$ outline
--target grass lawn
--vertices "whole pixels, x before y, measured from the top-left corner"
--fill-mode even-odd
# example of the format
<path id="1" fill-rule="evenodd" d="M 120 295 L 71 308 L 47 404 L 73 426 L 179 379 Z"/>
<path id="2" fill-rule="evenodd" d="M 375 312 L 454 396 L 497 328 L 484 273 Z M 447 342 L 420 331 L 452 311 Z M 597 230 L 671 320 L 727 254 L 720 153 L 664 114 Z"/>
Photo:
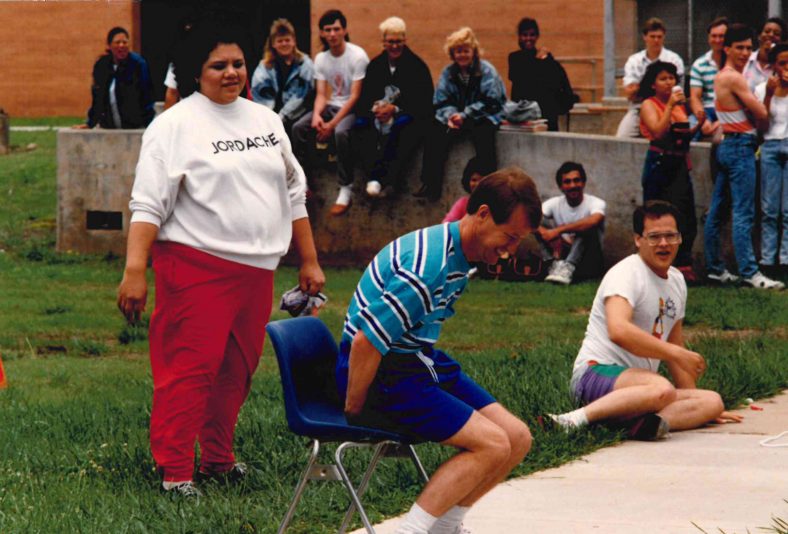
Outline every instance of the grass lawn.
<path id="1" fill-rule="evenodd" d="M 0 393 L 0 532 L 274 532 L 289 502 L 307 455 L 306 441 L 293 436 L 286 427 L 275 361 L 268 344 L 237 427 L 237 455 L 257 470 L 246 487 L 222 491 L 209 489 L 200 503 L 182 502 L 160 495 L 147 442 L 151 384 L 144 331 L 126 328 L 113 300 L 123 265 L 119 259 L 54 254 L 55 175 L 54 132 L 12 132 L 12 144 L 36 143 L 39 149 L 0 158 L 0 315 L 0 347 L 10 386 Z M 545 434 L 533 423 L 537 414 L 570 408 L 568 380 L 596 287 L 592 282 L 561 289 L 542 285 L 473 281 L 457 306 L 457 315 L 445 325 L 440 346 L 463 362 L 466 370 L 534 428 L 535 448 L 514 474 L 519 475 L 559 464 L 619 439 L 617 435 L 600 428 L 572 434 Z M 709 370 L 699 385 L 720 391 L 729 407 L 747 398 L 767 396 L 788 386 L 788 294 L 739 289 L 691 288 L 685 327 L 691 347 L 708 357 Z M 414 469 L 407 462 L 383 464 L 365 499 L 374 521 L 406 509 L 420 489 Z M 339 484 L 323 484 L 308 490 L 296 513 L 291 532 L 332 532 L 349 502 Z M 357 270 L 328 270 L 326 291 L 331 301 L 321 317 L 338 336 L 348 300 L 361 272 Z M 418 449 L 429 471 L 446 458 L 448 452 L 429 444 Z M 296 270 L 282 267 L 277 273 L 276 294 L 295 284 Z M 351 465 L 359 474 L 364 459 L 361 455 Z"/>

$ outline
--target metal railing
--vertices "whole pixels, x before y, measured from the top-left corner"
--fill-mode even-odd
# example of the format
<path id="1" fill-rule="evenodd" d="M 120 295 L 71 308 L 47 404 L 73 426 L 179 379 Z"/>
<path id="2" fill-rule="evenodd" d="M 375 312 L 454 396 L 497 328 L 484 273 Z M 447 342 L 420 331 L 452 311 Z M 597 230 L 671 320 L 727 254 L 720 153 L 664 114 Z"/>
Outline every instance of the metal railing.
<path id="1" fill-rule="evenodd" d="M 605 59 L 601 56 L 562 56 L 555 59 L 563 65 L 569 64 L 590 65 L 591 71 L 590 84 L 582 84 L 572 85 L 574 92 L 583 91 L 590 92 L 591 96 L 590 101 L 597 102 L 597 95 L 602 93 L 604 86 L 598 80 L 598 67 L 603 67 Z"/>

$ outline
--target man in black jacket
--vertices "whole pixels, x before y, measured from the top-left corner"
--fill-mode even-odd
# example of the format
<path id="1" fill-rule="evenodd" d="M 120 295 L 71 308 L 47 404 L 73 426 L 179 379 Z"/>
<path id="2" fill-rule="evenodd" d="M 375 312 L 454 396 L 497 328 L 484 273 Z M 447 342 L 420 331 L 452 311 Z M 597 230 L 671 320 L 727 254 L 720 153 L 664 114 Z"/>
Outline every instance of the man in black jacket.
<path id="1" fill-rule="evenodd" d="M 116 27 L 110 30 L 107 37 L 107 54 L 99 58 L 93 69 L 92 101 L 86 123 L 77 127 L 84 128 L 92 128 L 96 126 L 108 129 L 132 129 L 145 128 L 154 118 L 153 86 L 146 61 L 139 55 L 129 50 L 129 34 L 124 28 Z"/>
<path id="2" fill-rule="evenodd" d="M 423 126 L 432 114 L 433 83 L 429 69 L 425 63 L 406 46 L 406 27 L 402 18 L 390 17 L 381 24 L 384 52 L 373 59 L 368 65 L 360 98 L 355 107 L 356 121 L 352 134 L 352 142 L 367 181 L 366 191 L 369 196 L 378 197 L 388 185 L 401 192 L 406 186 L 401 177 L 403 167 L 423 139 Z"/>
<path id="3" fill-rule="evenodd" d="M 557 60 L 548 52 L 537 48 L 536 44 L 539 37 L 538 23 L 532 18 L 523 18 L 518 25 L 518 41 L 520 50 L 511 53 L 508 58 L 509 70 L 509 79 L 512 83 L 511 99 L 515 101 L 526 100 L 538 102 L 543 118 L 548 121 L 549 131 L 558 131 L 558 115 L 567 113 L 573 106 L 575 98 L 565 70 Z"/>

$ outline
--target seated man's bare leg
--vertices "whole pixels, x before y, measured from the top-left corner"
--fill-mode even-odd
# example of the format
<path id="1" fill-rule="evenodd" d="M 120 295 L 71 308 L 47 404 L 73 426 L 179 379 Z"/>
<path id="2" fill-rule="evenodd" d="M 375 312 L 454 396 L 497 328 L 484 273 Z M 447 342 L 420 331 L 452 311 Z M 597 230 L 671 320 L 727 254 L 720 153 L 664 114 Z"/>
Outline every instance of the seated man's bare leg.
<path id="1" fill-rule="evenodd" d="M 724 410 L 724 404 L 719 394 L 713 391 L 697 389 L 678 389 L 675 401 L 658 411 L 658 415 L 667 421 L 671 429 L 676 431 L 697 428 L 719 417 Z"/>
<path id="2" fill-rule="evenodd" d="M 441 516 L 453 506 L 459 503 L 475 490 L 478 486 L 489 479 L 492 473 L 498 473 L 512 456 L 512 447 L 506 431 L 495 423 L 478 412 L 474 412 L 466 423 L 455 435 L 441 443 L 461 449 L 459 453 L 441 465 L 432 476 L 416 502 L 423 510 L 435 517 Z"/>
<path id="3" fill-rule="evenodd" d="M 510 412 L 499 403 L 494 403 L 481 409 L 480 413 L 505 431 L 509 441 L 511 451 L 508 459 L 495 471 L 490 473 L 486 480 L 481 483 L 459 502 L 460 506 L 470 507 L 484 495 L 492 489 L 508 475 L 515 467 L 521 463 L 530 449 L 532 442 L 531 434 L 526 424 Z"/>
<path id="4" fill-rule="evenodd" d="M 676 389 L 667 379 L 649 370 L 634 368 L 630 368 L 623 372 L 616 380 L 612 391 L 585 406 L 584 411 L 589 422 L 627 416 L 636 416 L 648 413 L 659 412 L 677 399 Z"/>

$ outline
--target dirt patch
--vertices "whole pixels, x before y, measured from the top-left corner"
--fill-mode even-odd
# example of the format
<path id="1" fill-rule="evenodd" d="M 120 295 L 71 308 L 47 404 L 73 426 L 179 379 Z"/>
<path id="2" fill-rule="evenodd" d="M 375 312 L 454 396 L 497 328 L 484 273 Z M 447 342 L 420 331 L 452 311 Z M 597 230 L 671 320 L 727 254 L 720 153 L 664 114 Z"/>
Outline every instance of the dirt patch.
<path id="1" fill-rule="evenodd" d="M 762 330 L 751 329 L 725 330 L 715 329 L 707 326 L 699 325 L 701 326 L 684 327 L 683 332 L 686 341 L 694 341 L 701 338 L 712 337 L 726 339 L 744 339 L 763 336 L 767 334 L 771 337 L 779 339 L 788 339 L 788 327 L 783 326 L 771 328 L 766 332 Z"/>

